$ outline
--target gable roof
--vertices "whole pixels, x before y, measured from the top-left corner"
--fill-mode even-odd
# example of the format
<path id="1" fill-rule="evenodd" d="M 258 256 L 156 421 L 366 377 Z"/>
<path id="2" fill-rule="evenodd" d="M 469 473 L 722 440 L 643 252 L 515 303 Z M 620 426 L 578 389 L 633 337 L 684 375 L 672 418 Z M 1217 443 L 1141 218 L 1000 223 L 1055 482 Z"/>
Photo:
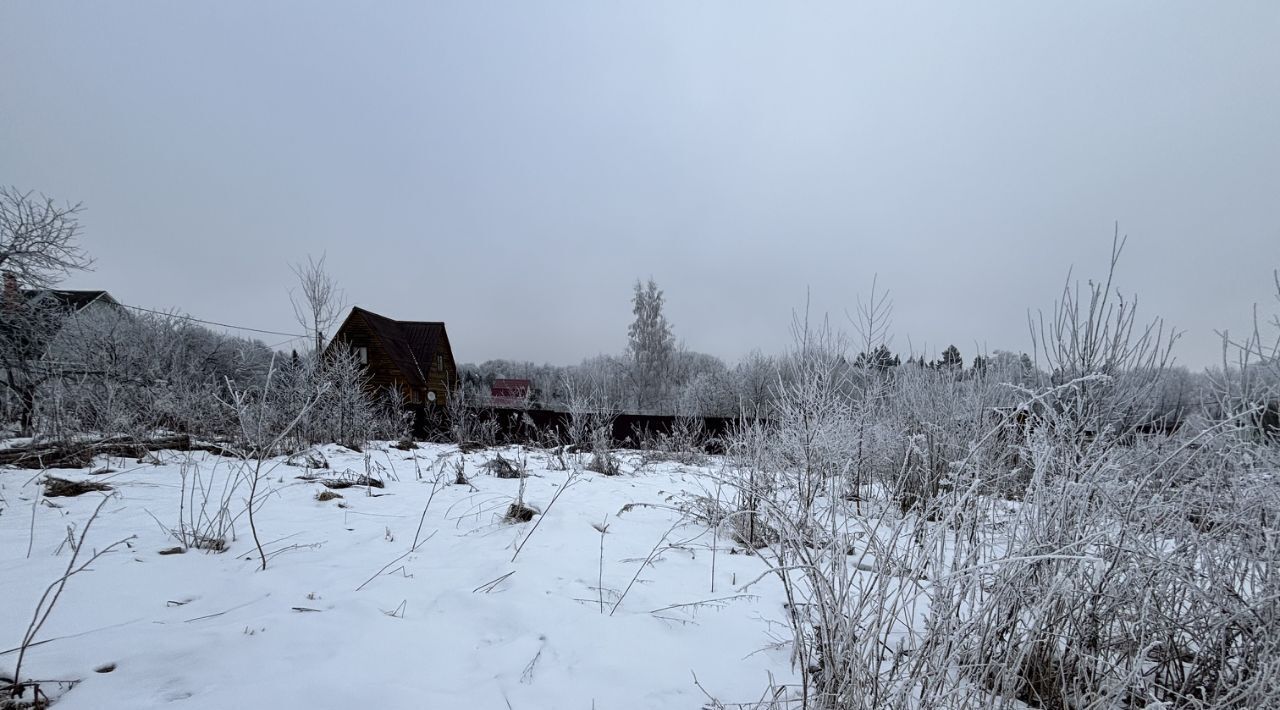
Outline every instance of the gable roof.
<path id="1" fill-rule="evenodd" d="M 389 358 L 401 372 L 412 387 L 427 388 L 427 376 L 433 359 L 447 342 L 444 322 L 397 321 L 358 307 L 353 307 L 351 315 L 360 315 L 378 340 Z"/>
<path id="2" fill-rule="evenodd" d="M 72 290 L 22 289 L 20 293 L 22 300 L 29 305 L 37 320 L 24 325 L 7 318 L 0 319 L 0 336 L 21 341 L 33 352 L 44 352 L 52 339 L 61 332 L 66 319 L 93 303 L 100 301 L 107 304 L 119 307 L 119 303 L 104 290 Z M 0 308 L 7 308 L 8 296 L 0 294 Z"/>
<path id="3" fill-rule="evenodd" d="M 119 305 L 105 290 L 62 290 L 40 289 L 24 289 L 21 294 L 29 301 L 33 301 L 43 298 L 52 298 L 60 307 L 73 312 L 78 311 L 99 300 L 114 305 Z"/>

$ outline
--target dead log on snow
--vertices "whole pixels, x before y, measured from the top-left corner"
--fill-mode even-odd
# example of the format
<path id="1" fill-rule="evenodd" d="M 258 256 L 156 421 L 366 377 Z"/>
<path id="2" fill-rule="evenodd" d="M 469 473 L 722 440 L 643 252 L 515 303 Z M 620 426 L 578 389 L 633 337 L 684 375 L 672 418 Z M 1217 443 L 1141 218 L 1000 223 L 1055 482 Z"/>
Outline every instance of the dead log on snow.
<path id="1" fill-rule="evenodd" d="M 84 468 L 90 466 L 95 456 L 104 456 L 141 459 L 150 452 L 162 450 L 191 451 L 203 451 L 223 456 L 236 456 L 236 451 L 218 444 L 193 442 L 190 436 L 184 434 L 155 437 L 141 440 L 130 437 L 118 436 L 89 441 L 65 442 L 42 442 L 8 448 L 0 450 L 0 464 L 28 469 L 61 468 Z"/>

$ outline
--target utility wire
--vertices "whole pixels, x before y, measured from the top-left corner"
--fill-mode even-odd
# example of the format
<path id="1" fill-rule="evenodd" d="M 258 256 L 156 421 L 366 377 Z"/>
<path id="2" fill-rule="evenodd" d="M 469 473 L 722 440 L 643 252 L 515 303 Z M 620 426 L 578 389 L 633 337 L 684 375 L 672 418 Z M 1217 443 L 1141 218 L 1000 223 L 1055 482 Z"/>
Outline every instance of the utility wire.
<path id="1" fill-rule="evenodd" d="M 287 336 L 292 339 L 309 338 L 310 336 L 284 332 L 244 327 L 201 319 L 190 316 L 177 314 L 119 303 L 120 306 L 128 309 L 196 322 L 198 323 L 245 331 L 272 335 Z"/>
<path id="2" fill-rule="evenodd" d="M 269 350 L 275 350 L 283 346 L 301 339 L 306 340 L 311 340 L 311 336 L 297 336 L 281 342 L 267 346 Z"/>

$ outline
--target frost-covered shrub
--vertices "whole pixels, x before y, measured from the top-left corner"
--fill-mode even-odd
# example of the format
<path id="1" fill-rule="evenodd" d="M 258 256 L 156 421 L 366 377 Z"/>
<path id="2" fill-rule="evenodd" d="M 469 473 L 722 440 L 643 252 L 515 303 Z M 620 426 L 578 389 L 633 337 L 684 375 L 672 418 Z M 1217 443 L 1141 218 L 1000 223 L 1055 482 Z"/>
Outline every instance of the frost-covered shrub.
<path id="1" fill-rule="evenodd" d="M 217 334 L 177 316 L 134 313 L 111 307 L 84 311 L 66 320 L 44 356 L 54 375 L 45 382 L 39 397 L 37 428 L 56 437 L 83 432 L 145 434 L 159 430 L 205 435 L 224 434 L 233 425 L 223 402 L 231 386 L 251 386 L 262 381 L 271 366 L 273 355 L 262 343 Z"/>
<path id="2" fill-rule="evenodd" d="M 372 438 L 400 438 L 412 430 L 411 414 L 396 394 L 371 392 L 365 370 L 352 353 L 339 348 L 319 358 L 313 353 L 285 355 L 273 353 L 260 342 L 222 336 L 180 317 L 133 313 L 109 307 L 69 319 L 49 349 L 47 358 L 60 369 L 43 384 L 37 412 L 38 429 L 47 435 L 63 437 L 81 433 L 128 434 L 140 438 L 167 431 L 218 439 L 237 438 L 240 424 L 229 404 L 232 391 L 250 396 L 265 428 L 280 429 L 303 413 L 284 445 L 297 446 L 331 441 L 358 448 Z"/>
<path id="3" fill-rule="evenodd" d="M 1038 336 L 1054 371 L 1040 378 L 1005 367 L 965 378 L 943 369 L 901 367 L 874 372 L 849 368 L 802 328 L 796 351 L 784 362 L 769 423 L 743 423 L 730 439 L 728 461 L 721 478 L 734 504 L 714 524 L 761 557 L 784 590 L 793 661 L 802 681 L 790 698 L 809 708 L 1004 708 L 1018 706 L 1059 709 L 1280 707 L 1280 443 L 1259 430 L 1257 414 L 1276 393 L 1266 378 L 1276 358 L 1258 348 L 1209 382 L 1192 383 L 1167 367 L 1168 341 L 1155 325 L 1138 329 L 1128 304 L 1111 306 L 1097 289 L 1080 304 L 1071 291 Z M 1194 409 L 1177 393 L 1178 427 L 1161 426 L 1172 392 L 1185 393 L 1191 383 L 1205 393 Z"/>

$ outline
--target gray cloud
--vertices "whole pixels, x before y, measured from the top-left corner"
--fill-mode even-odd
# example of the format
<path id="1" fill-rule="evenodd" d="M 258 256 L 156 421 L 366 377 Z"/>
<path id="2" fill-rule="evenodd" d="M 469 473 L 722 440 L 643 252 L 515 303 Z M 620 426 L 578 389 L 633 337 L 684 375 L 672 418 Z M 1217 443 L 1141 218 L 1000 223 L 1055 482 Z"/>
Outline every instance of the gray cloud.
<path id="1" fill-rule="evenodd" d="M 687 346 L 733 359 L 754 346 L 775 352 L 786 342 L 788 318 L 811 287 L 816 308 L 841 317 L 877 274 L 896 300 L 895 346 L 929 347 L 1027 349 L 1026 309 L 1051 305 L 1071 264 L 1087 276 L 1103 269 L 1115 219 L 1131 238 L 1120 286 L 1140 293 L 1143 309 L 1188 330 L 1179 359 L 1196 367 L 1214 361 L 1214 328 L 1243 328 L 1252 303 L 1269 299 L 1270 273 L 1280 262 L 1280 10 L 1275 3 L 898 4 L 793 3 L 380 3 L 370 10 L 299 3 L 98 5 L 9 2 L 0 13 L 0 181 L 86 203 L 85 246 L 99 258 L 96 272 L 73 277 L 71 286 L 108 288 L 126 302 L 263 328 L 291 330 L 288 263 L 322 251 L 353 302 L 397 318 L 446 320 L 460 360 L 506 357 L 564 362 L 623 347 L 631 280 L 652 274 L 667 291 L 670 317 Z"/>

